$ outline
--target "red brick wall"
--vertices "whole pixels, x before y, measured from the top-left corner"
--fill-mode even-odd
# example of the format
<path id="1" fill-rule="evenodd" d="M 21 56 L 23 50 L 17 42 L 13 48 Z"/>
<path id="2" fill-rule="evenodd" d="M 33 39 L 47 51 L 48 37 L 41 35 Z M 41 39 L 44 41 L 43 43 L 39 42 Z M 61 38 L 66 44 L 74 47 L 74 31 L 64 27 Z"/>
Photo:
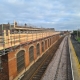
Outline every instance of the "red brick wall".
<path id="1" fill-rule="evenodd" d="M 25 46 L 26 51 L 25 54 L 25 66 L 27 67 L 29 64 L 29 54 L 28 47 L 30 46 Z"/>
<path id="2" fill-rule="evenodd" d="M 18 74 L 17 72 L 17 68 L 16 55 L 19 49 L 15 49 L 17 50 L 9 53 L 8 54 L 8 60 L 9 74 L 9 78 L 11 79 L 15 78 Z M 49 39 L 49 46 L 50 44 L 50 39 L 49 38 L 47 39 L 39 41 L 28 45 L 23 47 L 25 51 L 25 65 L 26 69 L 30 64 L 29 59 L 29 48 L 32 44 L 34 47 L 34 57 L 35 61 L 37 57 L 36 50 L 36 46 L 38 42 L 40 43 L 40 54 L 42 54 L 42 46 L 41 45 L 42 41 L 44 42 L 44 52 L 45 50 L 45 40 L 47 40 L 47 44 L 46 45 L 48 49 L 48 40 Z M 59 36 L 59 35 L 52 37 L 52 41 L 51 39 L 52 43 L 56 41 L 57 38 L 58 40 Z M 50 36 L 50 38 L 51 38 L 51 37 Z"/>
<path id="3" fill-rule="evenodd" d="M 36 47 L 37 43 L 34 43 L 34 60 L 36 60 L 37 56 L 36 51 Z"/>
<path id="4" fill-rule="evenodd" d="M 2 63 L 1 64 L 2 70 L 0 70 L 0 80 L 10 80 L 8 79 L 9 77 L 9 76 L 8 72 L 9 74 L 8 69 L 8 57 L 6 53 L 5 55 L 1 56 L 1 61 Z"/>
<path id="5" fill-rule="evenodd" d="M 17 76 L 17 68 L 16 61 L 15 52 L 14 51 L 9 53 L 8 54 L 8 62 L 9 74 L 9 78 L 10 80 Z"/>

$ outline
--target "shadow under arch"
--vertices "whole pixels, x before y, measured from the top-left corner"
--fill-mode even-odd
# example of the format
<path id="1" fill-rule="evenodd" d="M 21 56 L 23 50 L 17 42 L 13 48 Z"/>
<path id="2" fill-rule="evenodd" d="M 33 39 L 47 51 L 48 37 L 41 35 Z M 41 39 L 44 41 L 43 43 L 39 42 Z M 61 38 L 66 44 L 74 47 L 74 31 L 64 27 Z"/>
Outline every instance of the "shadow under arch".
<path id="1" fill-rule="evenodd" d="M 34 46 L 30 46 L 29 49 L 29 58 L 30 64 L 34 59 Z"/>
<path id="2" fill-rule="evenodd" d="M 25 67 L 25 51 L 24 50 L 20 50 L 16 55 L 17 63 L 17 72 L 18 72 L 22 71 Z"/>
<path id="3" fill-rule="evenodd" d="M 38 57 L 40 54 L 40 43 L 37 43 L 36 48 L 36 52 Z"/>

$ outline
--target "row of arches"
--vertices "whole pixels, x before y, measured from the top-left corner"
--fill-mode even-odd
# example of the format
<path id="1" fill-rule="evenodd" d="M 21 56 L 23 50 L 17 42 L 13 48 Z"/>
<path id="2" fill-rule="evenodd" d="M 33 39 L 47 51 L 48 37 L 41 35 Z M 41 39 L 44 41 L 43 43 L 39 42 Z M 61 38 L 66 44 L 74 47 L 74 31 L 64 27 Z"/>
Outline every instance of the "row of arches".
<path id="1" fill-rule="evenodd" d="M 51 38 L 49 38 L 41 42 L 41 45 L 39 42 L 36 46 L 36 53 L 37 57 L 40 56 L 41 52 L 43 53 L 49 46 L 50 48 L 50 46 L 53 42 L 53 37 Z M 26 51 L 22 50 L 18 52 L 17 55 L 17 71 L 19 72 L 23 69 L 25 68 L 25 52 Z M 29 62 L 32 63 L 30 62 L 34 61 L 34 46 L 30 46 L 29 51 Z M 41 50 L 40 48 L 41 46 Z"/>

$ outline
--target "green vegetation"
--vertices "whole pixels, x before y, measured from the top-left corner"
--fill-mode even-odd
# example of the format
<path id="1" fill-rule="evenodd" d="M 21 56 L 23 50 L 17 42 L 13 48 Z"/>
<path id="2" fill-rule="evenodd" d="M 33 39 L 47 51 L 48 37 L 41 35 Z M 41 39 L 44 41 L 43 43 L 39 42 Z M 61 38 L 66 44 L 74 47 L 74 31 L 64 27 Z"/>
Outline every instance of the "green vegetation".
<path id="1" fill-rule="evenodd" d="M 79 30 L 75 30 L 75 32 L 74 30 L 72 34 L 77 41 L 80 42 L 80 31 Z"/>
<path id="2" fill-rule="evenodd" d="M 74 33 L 73 34 L 76 36 L 80 37 L 80 31 L 78 30 L 79 31 L 76 30 L 72 32 Z"/>
<path id="3" fill-rule="evenodd" d="M 73 31 L 73 34 L 77 36 L 77 31 Z"/>
<path id="4" fill-rule="evenodd" d="M 80 37 L 79 37 L 77 39 L 80 43 Z"/>

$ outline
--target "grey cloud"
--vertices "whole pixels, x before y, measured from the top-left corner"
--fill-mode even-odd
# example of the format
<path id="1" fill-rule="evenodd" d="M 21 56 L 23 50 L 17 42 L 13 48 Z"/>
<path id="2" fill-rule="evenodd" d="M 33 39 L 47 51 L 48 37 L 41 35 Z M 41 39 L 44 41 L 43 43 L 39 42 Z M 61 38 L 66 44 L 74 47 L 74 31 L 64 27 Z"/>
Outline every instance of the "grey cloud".
<path id="1" fill-rule="evenodd" d="M 35 1 L 31 0 L 4 0 L 0 3 L 2 3 L 0 6 L 0 16 L 1 14 L 0 19 L 1 17 L 0 23 L 5 22 L 9 22 L 7 21 L 13 22 L 13 20 L 15 20 L 19 22 L 24 23 L 24 22 L 33 24 L 39 26 L 49 27 L 53 27 L 59 30 L 66 29 L 66 30 L 68 29 L 72 30 L 70 29 L 76 29 L 75 25 L 76 26 L 79 26 L 80 24 L 80 0 L 57 0 L 59 1 L 53 0 L 33 0 Z"/>

